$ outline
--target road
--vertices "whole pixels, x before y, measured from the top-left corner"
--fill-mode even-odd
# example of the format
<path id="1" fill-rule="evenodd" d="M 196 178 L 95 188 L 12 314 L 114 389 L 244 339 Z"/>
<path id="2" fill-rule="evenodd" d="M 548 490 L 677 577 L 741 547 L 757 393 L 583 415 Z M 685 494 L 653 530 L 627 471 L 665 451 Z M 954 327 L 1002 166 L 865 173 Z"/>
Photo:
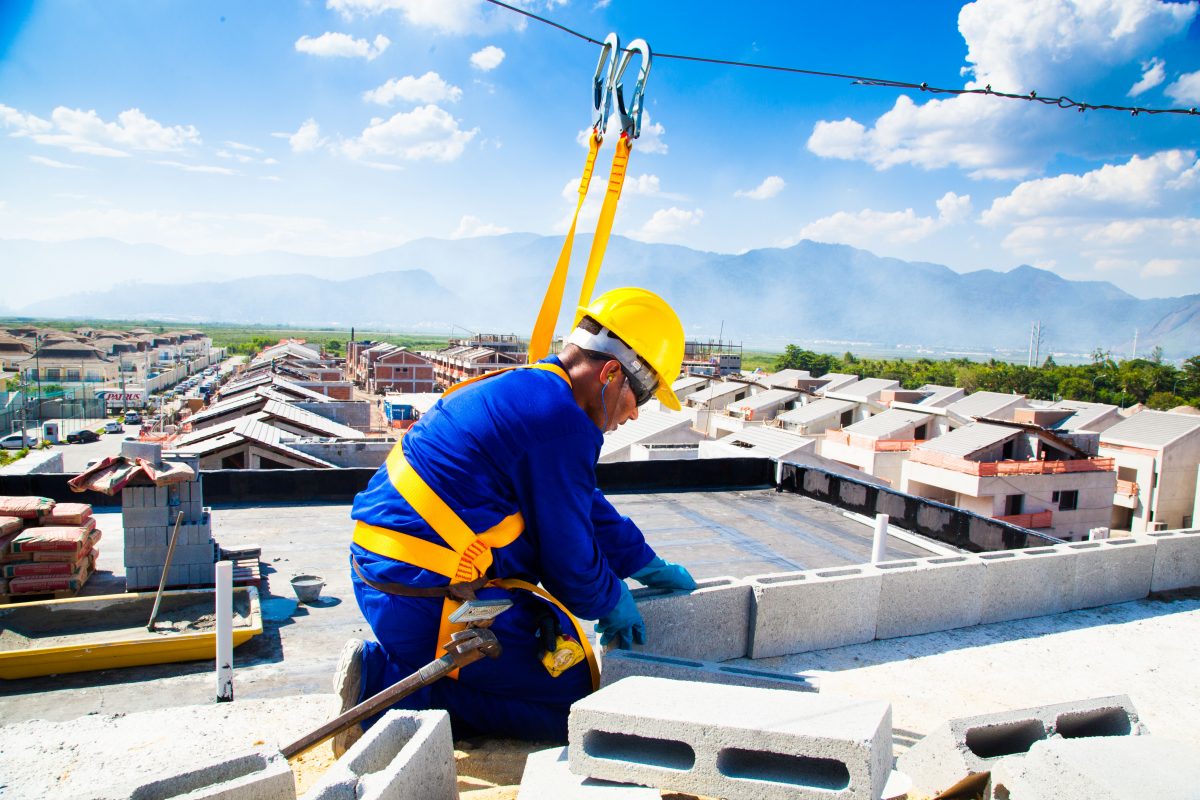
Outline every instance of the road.
<path id="1" fill-rule="evenodd" d="M 49 422 L 58 422 L 60 426 L 60 444 L 51 446 L 52 450 L 61 452 L 63 456 L 63 470 L 69 474 L 76 474 L 83 471 L 89 462 L 100 460 L 106 456 L 119 454 L 121 442 L 128 436 L 137 437 L 140 425 L 125 425 L 123 433 L 102 434 L 97 442 L 78 444 L 67 444 L 65 440 L 67 435 L 85 428 L 98 431 L 109 419 L 89 419 L 81 420 L 77 418 L 68 420 L 53 419 Z M 39 428 L 29 428 L 26 432 L 32 436 L 41 434 Z"/>

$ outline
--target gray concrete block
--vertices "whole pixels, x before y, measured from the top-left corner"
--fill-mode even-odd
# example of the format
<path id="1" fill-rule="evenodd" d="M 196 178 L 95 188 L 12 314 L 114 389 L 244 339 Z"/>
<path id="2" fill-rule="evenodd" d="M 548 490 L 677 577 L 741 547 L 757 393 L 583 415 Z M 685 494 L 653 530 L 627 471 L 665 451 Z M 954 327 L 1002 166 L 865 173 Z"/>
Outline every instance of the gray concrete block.
<path id="1" fill-rule="evenodd" d="M 747 583 L 733 577 L 719 577 L 697 581 L 698 588 L 690 592 L 666 592 L 654 589 L 636 589 L 632 593 L 646 626 L 646 644 L 634 646 L 634 650 L 679 658 L 718 661 L 744 657 L 748 654 L 748 635 L 751 612 L 751 589 Z"/>
<path id="2" fill-rule="evenodd" d="M 134 508 L 141 507 L 143 504 L 141 487 L 128 487 L 122 488 L 121 499 L 123 508 Z"/>
<path id="3" fill-rule="evenodd" d="M 203 522 L 186 522 L 180 525 L 178 544 L 183 545 L 197 545 L 207 543 L 211 541 L 211 525 L 206 518 Z M 169 540 L 169 533 L 167 537 Z"/>
<path id="4" fill-rule="evenodd" d="M 156 486 L 154 489 L 154 504 L 157 506 L 167 506 L 169 502 L 170 487 L 166 486 Z"/>
<path id="5" fill-rule="evenodd" d="M 600 690 L 573 704 L 568 723 L 571 770 L 583 776 L 737 800 L 879 798 L 892 766 L 891 708 L 884 702 L 808 693 L 705 684 L 632 676 Z"/>
<path id="6" fill-rule="evenodd" d="M 387 798 L 419 798 L 431 800 L 453 800 L 458 797 L 453 743 L 448 713 L 440 710 L 419 712 L 392 710 L 368 730 L 322 777 L 304 796 L 304 800 L 383 800 Z"/>
<path id="7" fill-rule="evenodd" d="M 1155 543 L 1155 555 L 1151 591 L 1158 592 L 1200 586 L 1200 530 L 1173 531 L 1149 533 L 1144 536 Z"/>
<path id="8" fill-rule="evenodd" d="M 754 601 L 753 619 L 751 627 L 750 657 L 755 658 L 792 654 L 871 641 L 875 636 L 882 579 L 881 572 L 868 565 L 854 567 L 761 575 L 750 578 Z"/>
<path id="9" fill-rule="evenodd" d="M 121 455 L 129 459 L 140 458 L 152 463 L 160 463 L 162 460 L 162 451 L 161 444 L 157 443 L 134 441 L 125 440 L 121 444 Z"/>
<path id="10" fill-rule="evenodd" d="M 279 753 L 254 752 L 235 756 L 173 776 L 138 786 L 129 796 L 131 800 L 295 800 L 295 780 L 287 760 Z"/>
<path id="11" fill-rule="evenodd" d="M 215 585 L 215 562 L 204 564 L 189 564 L 189 583 L 196 585 Z"/>
<path id="12" fill-rule="evenodd" d="M 1124 695 L 1091 699 L 948 720 L 899 757 L 897 768 L 912 779 L 914 791 L 932 795 L 951 786 L 968 775 L 992 770 L 999 760 L 1028 752 L 1035 743 L 1051 738 L 1073 739 L 1095 737 L 1118 737 L 1145 734 L 1145 730 L 1129 698 Z"/>
<path id="13" fill-rule="evenodd" d="M 168 525 L 168 509 L 164 507 L 144 507 L 124 508 L 122 513 L 123 527 L 128 528 L 133 527 L 140 528 L 164 526 Z"/>
<path id="14" fill-rule="evenodd" d="M 963 555 L 876 563 L 882 577 L 875 638 L 882 639 L 914 635 L 976 625 L 981 619 L 982 611 L 985 565 L 975 557 Z"/>
<path id="15" fill-rule="evenodd" d="M 1073 608 L 1087 608 L 1142 599 L 1149 594 L 1153 576 L 1156 545 L 1150 540 L 1139 538 L 1125 538 L 1057 545 L 1057 548 L 1076 552 L 1076 570 Z"/>
<path id="16" fill-rule="evenodd" d="M 1060 800 L 1127 800 L 1131 798 L 1154 798 L 1158 800 L 1194 800 L 1200 793 L 1200 759 L 1194 744 L 1151 736 L 1114 738 L 1054 739 L 1036 742 L 1025 757 L 1002 759 L 992 771 L 991 781 L 993 797 L 1011 800 L 1040 800 L 1045 797 Z"/>
<path id="17" fill-rule="evenodd" d="M 793 691 L 807 691 L 814 692 L 818 690 L 815 679 L 799 675 L 793 675 L 721 664 L 713 662 L 675 658 L 646 653 L 617 650 L 611 650 L 603 654 L 601 661 L 601 686 L 607 686 L 627 677 L 638 676 L 663 678 L 677 680 Z"/>
<path id="18" fill-rule="evenodd" d="M 978 558 L 985 567 L 980 623 L 990 623 L 1062 613 L 1074 609 L 1076 552 L 1055 546 L 979 554 Z"/>
<path id="19" fill-rule="evenodd" d="M 124 548 L 128 549 L 132 547 L 145 547 L 145 541 L 144 528 L 130 528 L 128 527 L 124 529 Z"/>
<path id="20" fill-rule="evenodd" d="M 570 770 L 566 746 L 531 753 L 527 758 L 518 793 L 517 800 L 611 800 L 660 800 L 661 794 L 657 789 L 589 778 L 573 774 Z"/>
<path id="21" fill-rule="evenodd" d="M 172 565 L 212 564 L 214 560 L 214 548 L 211 542 L 198 545 L 176 545 L 171 561 Z M 157 547 L 125 548 L 124 557 L 126 566 L 161 566 L 166 563 L 166 558 L 169 546 Z"/>
<path id="22" fill-rule="evenodd" d="M 161 564 L 156 566 L 144 566 L 126 567 L 126 578 L 127 590 L 134 591 L 157 590 L 163 571 Z M 173 565 L 168 572 L 167 581 L 167 586 L 185 586 L 191 583 L 191 576 L 190 565 Z"/>

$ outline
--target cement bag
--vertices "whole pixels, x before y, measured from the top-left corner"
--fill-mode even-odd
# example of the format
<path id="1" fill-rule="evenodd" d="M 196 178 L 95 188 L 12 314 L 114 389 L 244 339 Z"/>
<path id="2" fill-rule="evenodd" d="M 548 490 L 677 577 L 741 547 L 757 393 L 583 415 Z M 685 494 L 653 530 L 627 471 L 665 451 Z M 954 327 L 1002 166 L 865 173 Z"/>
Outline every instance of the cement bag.
<path id="1" fill-rule="evenodd" d="M 40 519 L 40 525 L 47 526 L 82 525 L 87 520 L 92 518 L 93 511 L 91 504 L 79 503 L 57 503 L 48 515 Z"/>
<path id="2" fill-rule="evenodd" d="M 26 519 L 34 519 L 47 514 L 53 509 L 56 504 L 54 500 L 44 497 L 26 496 L 22 497 L 0 496 L 0 516 L 11 516 Z"/>
<path id="3" fill-rule="evenodd" d="M 82 526 L 46 526 L 26 529 L 18 534 L 9 542 L 8 553 L 10 560 L 22 560 L 19 556 L 37 553 L 65 553 L 72 559 L 81 554 L 95 528 L 95 518 L 88 518 Z"/>
<path id="4" fill-rule="evenodd" d="M 11 533 L 19 532 L 23 526 L 23 519 L 12 516 L 0 516 L 0 537 L 4 537 Z"/>
<path id="5" fill-rule="evenodd" d="M 72 574 L 59 576 L 50 575 L 18 577 L 9 579 L 8 593 L 12 595 L 35 594 L 64 591 L 78 591 L 86 582 L 95 566 L 90 558 L 84 560 Z"/>

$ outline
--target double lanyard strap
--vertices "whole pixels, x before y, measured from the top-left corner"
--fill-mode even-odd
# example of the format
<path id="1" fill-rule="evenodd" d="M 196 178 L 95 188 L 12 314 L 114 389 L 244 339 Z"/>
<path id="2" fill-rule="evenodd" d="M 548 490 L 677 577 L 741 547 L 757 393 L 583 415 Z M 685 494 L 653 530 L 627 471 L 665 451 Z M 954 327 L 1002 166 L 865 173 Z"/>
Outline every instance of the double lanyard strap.
<path id="1" fill-rule="evenodd" d="M 528 363 L 538 362 L 547 355 L 561 307 L 579 214 L 589 187 L 600 142 L 594 132 L 589 137 L 589 151 L 580 183 L 577 205 L 557 263 L 549 283 L 536 321 L 529 348 Z M 618 140 L 610 172 L 609 181 L 589 256 L 578 305 L 587 306 L 591 301 L 591 297 L 607 247 L 624 181 L 631 147 L 631 139 L 623 133 Z"/>
<path id="2" fill-rule="evenodd" d="M 397 442 L 385 462 L 389 479 L 395 489 L 441 538 L 445 546 L 411 535 L 359 521 L 354 528 L 353 541 L 368 551 L 442 575 L 450 579 L 451 585 L 479 583 L 493 563 L 492 548 L 505 546 L 516 540 L 524 530 L 524 519 L 518 510 L 477 536 L 470 528 L 408 463 L 403 453 L 402 442 Z M 574 628 L 587 658 L 592 675 L 593 689 L 599 686 L 598 665 L 581 625 L 560 602 L 540 587 L 517 579 L 488 580 L 486 585 L 532 592 L 549 601 L 566 614 Z M 437 642 L 438 654 L 454 632 L 464 629 L 467 625 L 449 622 L 449 615 L 463 603 L 448 591 L 444 598 Z M 560 366 L 547 363 L 496 371 L 457 385 L 451 389 L 512 369 L 537 368 L 555 373 L 570 385 L 569 379 Z M 456 669 L 449 677 L 458 678 Z"/>

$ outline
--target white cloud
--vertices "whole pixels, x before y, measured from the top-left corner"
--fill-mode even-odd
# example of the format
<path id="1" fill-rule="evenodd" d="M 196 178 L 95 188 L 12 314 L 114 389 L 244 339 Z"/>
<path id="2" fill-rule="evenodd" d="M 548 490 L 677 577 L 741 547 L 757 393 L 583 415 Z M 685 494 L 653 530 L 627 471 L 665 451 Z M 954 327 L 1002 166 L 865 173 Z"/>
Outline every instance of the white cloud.
<path id="1" fill-rule="evenodd" d="M 500 65 L 505 58 L 506 54 L 504 50 L 494 45 L 489 45 L 470 55 L 470 62 L 473 67 L 482 71 L 491 71 Z"/>
<path id="2" fill-rule="evenodd" d="M 473 216 L 466 215 L 461 218 L 456 230 L 451 234 L 451 239 L 458 239 L 505 234 L 510 232 L 509 228 L 485 222 Z"/>
<path id="3" fill-rule="evenodd" d="M 36 155 L 31 155 L 28 157 L 31 162 L 45 166 L 58 169 L 78 170 L 84 168 L 78 165 L 61 162 L 56 160 Z"/>
<path id="4" fill-rule="evenodd" d="M 1140 277 L 1146 278 L 1161 277 L 1171 277 L 1179 274 L 1180 270 L 1184 264 L 1183 260 L 1179 259 L 1151 259 L 1144 264 L 1139 273 Z"/>
<path id="5" fill-rule="evenodd" d="M 668 145 L 662 140 L 666 130 L 661 123 L 652 122 L 649 111 L 643 111 L 642 124 L 639 138 L 635 140 L 633 148 L 634 152 L 664 154 L 668 153 Z M 608 120 L 603 142 L 602 149 L 609 149 L 613 148 L 620 135 L 621 130 L 618 116 L 614 109 Z M 585 149 L 589 147 L 589 138 L 592 132 L 590 128 L 579 131 L 577 135 L 577 142 Z"/>
<path id="6" fill-rule="evenodd" d="M 623 185 L 623 192 L 634 195 L 653 196 L 658 196 L 662 195 L 660 182 L 658 175 L 648 174 L 643 174 L 632 178 L 627 177 Z"/>
<path id="7" fill-rule="evenodd" d="M 742 197 L 754 200 L 764 200 L 772 198 L 779 194 L 787 184 L 781 177 L 772 175 L 764 179 L 759 185 L 752 189 L 748 190 L 738 190 L 734 192 L 734 197 Z"/>
<path id="8" fill-rule="evenodd" d="M 405 23 L 414 27 L 433 29 L 437 33 L 453 35 L 484 34 L 506 30 L 523 29 L 526 23 L 523 17 L 485 4 L 478 0 L 327 0 L 327 7 L 337 11 L 346 19 L 373 16 L 389 12 L 396 12 L 402 15 Z M 542 3 L 524 2 L 518 4 L 524 7 L 551 7 L 557 4 L 554 0 Z"/>
<path id="9" fill-rule="evenodd" d="M 627 234 L 632 238 L 646 242 L 659 242 L 677 238 L 676 235 L 699 224 L 704 214 L 702 209 L 687 210 L 674 207 L 664 209 L 659 209 L 638 229 Z"/>
<path id="10" fill-rule="evenodd" d="M 478 132 L 478 128 L 467 131 L 459 129 L 459 121 L 439 106 L 431 104 L 419 107 L 409 112 L 400 112 L 386 120 L 375 118 L 358 138 L 343 142 L 342 151 L 351 158 L 369 161 L 380 156 L 411 160 L 453 161 L 461 155 L 466 145 Z"/>
<path id="11" fill-rule="evenodd" d="M 363 100 L 387 106 L 397 99 L 409 102 L 425 103 L 456 102 L 462 98 L 462 89 L 445 81 L 435 71 L 429 71 L 420 77 L 410 76 L 390 79 L 382 85 L 363 94 Z"/>
<path id="12" fill-rule="evenodd" d="M 226 175 L 236 175 L 240 174 L 235 170 L 225 167 L 205 165 L 189 164 L 175 161 L 165 160 L 159 160 L 154 162 L 160 165 L 167 166 L 189 172 Z"/>
<path id="13" fill-rule="evenodd" d="M 1160 58 L 1153 58 L 1148 61 L 1142 63 L 1143 73 L 1141 78 L 1128 90 L 1128 96 L 1136 97 L 1161 84 L 1165 79 L 1165 64 Z"/>
<path id="14" fill-rule="evenodd" d="M 246 144 L 234 141 L 225 141 L 224 145 L 232 149 L 247 152 L 259 153 L 260 154 L 264 152 L 261 148 Z"/>
<path id="15" fill-rule="evenodd" d="M 840 211 L 804 226 L 796 237 L 784 243 L 789 245 L 803 239 L 825 242 L 847 244 L 868 249 L 877 249 L 881 242 L 902 245 L 917 242 L 948 226 L 966 221 L 971 211 L 970 196 L 948 192 L 936 202 L 938 217 L 918 216 L 911 207 L 902 211 L 887 212 L 865 209 L 854 213 Z"/>
<path id="16" fill-rule="evenodd" d="M 1196 185 L 1200 178 L 1200 164 L 1194 151 L 1168 150 L 1143 158 L 1135 155 L 1125 164 L 1107 165 L 1081 175 L 1067 174 L 1020 183 L 1009 195 L 997 198 L 982 216 L 982 221 L 988 224 L 999 224 L 1021 219 L 1051 216 L 1057 217 L 1101 214 L 1123 209 L 1145 209 L 1158 207 L 1170 193 Z"/>
<path id="17" fill-rule="evenodd" d="M 115 122 L 105 122 L 94 110 L 86 111 L 58 106 L 52 113 L 50 121 L 0 105 L 0 119 L 8 129 L 14 129 L 14 136 L 27 137 L 40 144 L 65 148 L 73 152 L 112 157 L 128 157 L 128 150 L 163 153 L 182 150 L 189 146 L 201 144 L 198 132 L 193 126 L 166 126 L 148 117 L 136 107 L 119 113 Z"/>
<path id="18" fill-rule="evenodd" d="M 320 129 L 318 123 L 311 118 L 304 122 L 294 134 L 286 135 L 293 152 L 299 153 L 310 152 L 317 149 L 323 145 L 325 141 L 320 135 Z"/>
<path id="19" fill-rule="evenodd" d="M 1200 71 L 1183 74 L 1163 90 L 1165 94 L 1180 103 L 1200 103 Z"/>
<path id="20" fill-rule="evenodd" d="M 1197 3 L 1162 3 L 1157 0 L 978 0 L 961 8 L 958 25 L 968 49 L 967 88 L 994 87 L 997 91 L 1066 94 L 1077 97 L 1103 88 L 1110 75 L 1135 59 L 1143 59 L 1164 41 L 1185 31 L 1197 12 Z M 1071 152 L 1071 147 L 1086 149 L 1085 137 L 1066 138 L 1062 132 L 1070 117 L 1038 105 L 969 94 L 919 103 L 902 94 L 892 108 L 869 125 L 850 119 L 816 122 L 807 148 L 821 157 L 866 161 L 881 170 L 903 163 L 929 169 L 953 166 L 966 170 L 972 177 L 1010 179 L 1027 175 L 1041 168 L 1057 152 Z"/>
<path id="21" fill-rule="evenodd" d="M 295 43 L 295 49 L 299 52 L 321 57 L 363 58 L 373 60 L 387 50 L 390 45 L 390 40 L 381 34 L 376 36 L 373 42 L 363 39 L 357 39 L 345 33 L 327 32 L 318 37 L 301 36 Z"/>

